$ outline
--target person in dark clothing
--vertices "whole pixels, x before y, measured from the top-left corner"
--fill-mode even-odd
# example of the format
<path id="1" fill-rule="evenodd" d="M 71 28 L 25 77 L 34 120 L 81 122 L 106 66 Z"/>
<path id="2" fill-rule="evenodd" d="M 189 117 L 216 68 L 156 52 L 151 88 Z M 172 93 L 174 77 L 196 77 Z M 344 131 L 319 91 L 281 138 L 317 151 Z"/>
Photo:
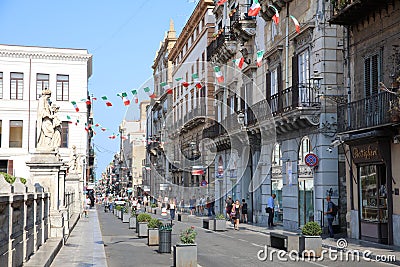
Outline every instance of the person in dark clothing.
<path id="1" fill-rule="evenodd" d="M 227 218 L 228 218 L 232 219 L 230 214 L 231 214 L 232 209 L 233 205 L 233 201 L 230 195 L 229 195 L 225 202 L 225 206 Z"/>
<path id="2" fill-rule="evenodd" d="M 242 222 L 246 223 L 248 222 L 247 211 L 247 202 L 246 204 L 245 199 L 242 199 L 242 208 L 241 212 Z"/>
<path id="3" fill-rule="evenodd" d="M 275 193 L 274 195 L 273 193 L 270 198 L 268 200 L 266 211 L 269 215 L 268 220 L 268 226 L 271 227 L 276 226 L 273 224 L 274 210 L 274 200 L 276 197 Z"/>
<path id="4" fill-rule="evenodd" d="M 333 223 L 334 218 L 333 213 L 333 206 L 330 195 L 329 197 L 328 195 L 326 198 L 328 204 L 327 207 L 327 211 L 323 213 L 327 216 L 328 223 L 328 227 L 329 233 L 330 238 L 334 238 Z"/>
<path id="5" fill-rule="evenodd" d="M 214 217 L 215 215 L 215 200 L 213 196 L 210 203 L 211 212 Z"/>

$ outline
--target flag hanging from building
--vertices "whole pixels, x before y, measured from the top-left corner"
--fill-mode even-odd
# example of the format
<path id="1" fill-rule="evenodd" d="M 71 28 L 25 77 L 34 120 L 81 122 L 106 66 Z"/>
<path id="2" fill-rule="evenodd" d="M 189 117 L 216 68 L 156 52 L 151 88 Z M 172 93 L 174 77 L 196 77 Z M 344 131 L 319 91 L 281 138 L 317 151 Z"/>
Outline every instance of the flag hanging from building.
<path id="1" fill-rule="evenodd" d="M 159 84 L 162 86 L 162 87 L 165 93 L 166 92 L 167 94 L 171 94 L 173 93 L 172 89 L 168 83 L 167 82 L 163 82 Z"/>
<path id="2" fill-rule="evenodd" d="M 220 0 L 217 2 L 217 6 L 223 5 L 226 1 L 227 3 L 227 0 Z"/>
<path id="3" fill-rule="evenodd" d="M 98 99 L 96 97 L 92 97 L 92 100 L 95 101 Z"/>
<path id="4" fill-rule="evenodd" d="M 129 106 L 130 105 L 130 101 L 127 97 L 127 93 L 125 92 L 121 92 L 123 93 L 118 93 L 117 96 L 120 96 L 122 99 L 125 106 Z"/>
<path id="5" fill-rule="evenodd" d="M 71 103 L 74 107 L 77 113 L 78 111 L 79 113 L 79 108 L 76 102 L 77 101 L 71 101 Z"/>
<path id="6" fill-rule="evenodd" d="M 113 133 L 112 135 L 107 138 L 111 139 L 116 139 L 117 136 Z"/>
<path id="7" fill-rule="evenodd" d="M 272 18 L 275 24 L 277 25 L 279 22 L 279 13 L 278 9 L 274 6 L 270 4 L 269 3 L 268 7 L 274 10 L 275 14 Z"/>
<path id="8" fill-rule="evenodd" d="M 300 25 L 298 21 L 294 16 L 290 15 L 290 17 L 293 21 L 295 25 L 296 29 L 296 32 L 299 33 L 300 33 Z"/>
<path id="9" fill-rule="evenodd" d="M 262 65 L 262 61 L 264 53 L 264 50 L 259 50 L 261 51 L 257 51 L 257 57 L 256 61 L 257 63 L 257 67 L 260 67 Z"/>
<path id="10" fill-rule="evenodd" d="M 86 105 L 91 105 L 91 101 L 89 97 L 88 96 L 85 102 L 86 102 Z"/>
<path id="11" fill-rule="evenodd" d="M 155 92 L 150 92 L 150 88 L 149 87 L 145 87 L 143 90 L 145 91 L 143 92 L 146 92 L 150 98 L 154 98 L 157 96 L 153 93 Z"/>
<path id="12" fill-rule="evenodd" d="M 103 131 L 103 132 L 107 130 L 107 128 L 103 127 L 102 126 L 101 131 Z"/>
<path id="13" fill-rule="evenodd" d="M 261 6 L 258 0 L 254 0 L 252 5 L 248 11 L 248 16 L 257 16 L 260 10 L 261 10 Z"/>
<path id="14" fill-rule="evenodd" d="M 131 91 L 133 95 L 133 99 L 135 103 L 138 103 L 138 98 L 137 94 L 138 94 L 136 89 L 135 89 Z"/>
<path id="15" fill-rule="evenodd" d="M 233 61 L 236 66 L 240 69 L 242 69 L 244 62 L 244 57 L 242 57 L 238 59 L 234 59 Z"/>
<path id="16" fill-rule="evenodd" d="M 107 96 L 103 96 L 101 97 L 104 102 L 105 100 L 105 103 L 107 107 L 111 107 L 112 105 L 112 103 L 108 100 Z"/>
<path id="17" fill-rule="evenodd" d="M 214 70 L 218 83 L 223 83 L 224 81 L 224 77 L 221 71 L 219 66 L 215 66 L 214 69 Z"/>
<path id="18" fill-rule="evenodd" d="M 196 88 L 201 89 L 202 87 L 200 80 L 199 82 L 199 77 L 197 73 L 193 73 L 195 74 L 192 74 L 192 78 Z"/>
<path id="19" fill-rule="evenodd" d="M 189 86 L 189 83 L 182 78 L 177 78 L 175 79 L 178 83 L 179 81 L 181 85 L 182 83 L 182 86 L 187 87 Z"/>

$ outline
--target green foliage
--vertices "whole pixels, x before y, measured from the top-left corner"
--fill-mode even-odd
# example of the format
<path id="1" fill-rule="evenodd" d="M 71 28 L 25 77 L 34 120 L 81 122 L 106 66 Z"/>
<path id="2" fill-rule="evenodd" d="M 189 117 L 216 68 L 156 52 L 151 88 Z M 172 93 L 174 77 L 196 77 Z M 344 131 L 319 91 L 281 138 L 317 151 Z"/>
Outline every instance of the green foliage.
<path id="1" fill-rule="evenodd" d="M 162 225 L 159 227 L 159 231 L 160 230 L 172 231 L 172 225 L 170 224 L 164 224 L 166 225 Z"/>
<path id="2" fill-rule="evenodd" d="M 118 205 L 114 208 L 119 211 L 122 210 L 122 206 Z"/>
<path id="3" fill-rule="evenodd" d="M 153 202 L 150 206 L 152 207 L 150 208 L 156 208 L 158 206 L 154 203 Z"/>
<path id="4" fill-rule="evenodd" d="M 20 179 L 21 183 L 26 184 L 27 180 L 26 179 L 21 177 Z"/>
<path id="5" fill-rule="evenodd" d="M 225 220 L 225 216 L 222 214 L 217 214 L 215 218 L 215 219 L 220 220 Z"/>
<path id="6" fill-rule="evenodd" d="M 140 222 L 148 222 L 152 219 L 151 215 L 150 215 L 146 213 L 142 213 L 137 216 L 137 221 Z"/>
<path id="7" fill-rule="evenodd" d="M 137 217 L 139 213 L 133 209 L 131 211 L 131 216 L 136 217 Z"/>
<path id="8" fill-rule="evenodd" d="M 303 235 L 312 236 L 320 236 L 322 234 L 322 230 L 320 226 L 317 222 L 307 222 L 302 229 L 302 233 Z"/>
<path id="9" fill-rule="evenodd" d="M 160 228 L 158 227 L 162 226 L 162 222 L 159 219 L 155 218 L 151 218 L 148 224 L 148 228 L 150 229 L 151 228 Z"/>
<path id="10" fill-rule="evenodd" d="M 192 227 L 185 229 L 187 230 L 182 231 L 180 235 L 180 239 L 181 243 L 186 244 L 195 244 L 195 240 L 197 235 L 197 233 L 194 229 L 194 226 L 190 226 Z"/>
<path id="11" fill-rule="evenodd" d="M 126 205 L 122 207 L 123 213 L 128 213 L 128 206 Z"/>
<path id="12" fill-rule="evenodd" d="M 0 175 L 3 175 L 5 179 L 8 183 L 13 184 L 15 181 L 16 179 L 17 178 L 13 176 L 6 173 L 0 172 Z"/>

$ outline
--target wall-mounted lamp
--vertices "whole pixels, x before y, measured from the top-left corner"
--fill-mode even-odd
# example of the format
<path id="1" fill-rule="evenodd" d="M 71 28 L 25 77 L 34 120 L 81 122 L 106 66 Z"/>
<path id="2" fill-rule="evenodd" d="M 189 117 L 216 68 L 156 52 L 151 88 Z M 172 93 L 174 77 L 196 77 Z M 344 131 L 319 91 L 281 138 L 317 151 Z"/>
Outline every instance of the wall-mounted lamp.
<path id="1" fill-rule="evenodd" d="M 241 111 L 239 111 L 237 117 L 238 124 L 241 124 L 239 125 L 244 126 L 244 118 L 245 116 L 243 112 Z"/>
<path id="2" fill-rule="evenodd" d="M 318 91 L 321 87 L 321 83 L 323 78 L 318 72 L 319 71 L 314 71 L 314 75 L 309 79 L 311 79 L 313 88 L 317 89 Z"/>

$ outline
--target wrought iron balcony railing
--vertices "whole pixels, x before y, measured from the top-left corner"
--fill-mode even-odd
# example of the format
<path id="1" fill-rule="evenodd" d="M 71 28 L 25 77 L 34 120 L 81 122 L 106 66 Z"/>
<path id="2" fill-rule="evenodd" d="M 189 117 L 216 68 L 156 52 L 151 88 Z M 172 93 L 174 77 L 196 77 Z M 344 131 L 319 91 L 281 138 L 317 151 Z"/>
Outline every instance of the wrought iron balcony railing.
<path id="1" fill-rule="evenodd" d="M 337 110 L 338 132 L 340 133 L 354 131 L 359 131 L 391 124 L 391 120 L 389 110 L 390 105 L 390 101 L 395 100 L 397 96 L 394 95 L 387 92 L 381 92 L 370 97 L 366 98 L 346 104 L 339 105 Z"/>
<path id="2" fill-rule="evenodd" d="M 237 27 L 241 22 L 246 21 L 252 21 L 256 19 L 256 17 L 250 16 L 248 16 L 248 12 L 251 6 L 251 4 L 239 4 L 237 7 L 230 11 L 232 12 L 229 13 L 231 24 L 231 28 L 233 27 Z"/>
<path id="3" fill-rule="evenodd" d="M 213 41 L 207 46 L 207 61 L 210 61 L 213 55 L 223 46 L 226 41 L 231 41 L 235 40 L 234 34 L 230 31 L 230 27 L 226 27 L 228 26 L 225 27 L 221 29 L 216 33 L 217 35 Z"/>

